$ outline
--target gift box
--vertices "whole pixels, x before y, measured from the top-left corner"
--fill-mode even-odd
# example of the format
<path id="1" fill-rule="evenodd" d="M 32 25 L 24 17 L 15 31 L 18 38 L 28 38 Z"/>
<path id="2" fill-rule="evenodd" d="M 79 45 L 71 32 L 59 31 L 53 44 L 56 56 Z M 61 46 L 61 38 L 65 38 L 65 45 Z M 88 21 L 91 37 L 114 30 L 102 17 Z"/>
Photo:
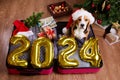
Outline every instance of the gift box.
<path id="1" fill-rule="evenodd" d="M 56 36 L 56 34 L 54 30 L 56 26 L 57 28 L 57 25 L 53 17 L 51 16 L 52 17 L 48 17 L 40 20 L 41 23 L 40 26 L 41 24 L 40 33 L 38 33 L 38 36 L 41 37 L 41 36 L 44 37 L 46 36 L 47 37 L 50 39 L 54 39 Z"/>
<path id="2" fill-rule="evenodd" d="M 105 28 L 105 29 L 103 37 L 108 44 L 111 45 L 116 43 L 120 41 L 120 24 L 117 22 L 115 22 L 113 23 Z"/>
<path id="3" fill-rule="evenodd" d="M 66 67 L 67 61 L 66 63 L 61 60 L 61 62 L 58 57 L 60 57 L 59 55 L 62 54 L 59 52 L 63 51 L 69 47 L 65 48 L 67 47 L 65 46 L 60 47 L 62 46 L 58 46 L 58 54 L 56 61 L 57 64 L 55 65 L 58 66 L 57 69 L 58 72 L 63 74 L 67 74 L 80 73 L 94 73 L 99 71 L 103 65 L 102 60 L 100 55 L 99 58 L 100 59 L 98 63 L 99 63 L 99 66 L 95 66 L 93 65 L 89 62 L 86 61 L 88 60 L 84 60 L 82 56 L 81 54 L 80 56 L 80 51 L 81 51 L 84 44 L 85 42 L 85 45 L 87 41 L 86 41 L 83 39 L 79 40 L 75 38 L 75 41 L 76 39 L 78 45 L 78 49 L 72 54 L 74 55 L 69 55 L 69 56 L 70 57 L 66 57 L 66 60 L 70 59 L 73 60 L 73 59 L 77 60 L 79 64 L 77 66 L 70 66 L 70 63 L 68 60 L 68 64 Z M 59 25 L 55 28 L 57 28 L 57 34 L 58 36 L 56 37 L 61 38 L 62 34 L 63 36 L 62 29 L 62 28 L 66 26 L 67 24 L 67 22 L 58 22 L 57 25 Z M 91 26 L 90 28 L 90 32 L 88 38 L 89 41 L 91 38 L 95 38 L 94 32 L 93 31 Z M 62 53 L 64 56 L 64 60 L 65 59 L 65 54 Z M 99 51 L 99 47 L 95 49 L 98 49 L 98 53 Z M 98 46 L 98 43 L 95 44 Z M 92 49 L 93 50 L 92 48 L 90 51 L 90 53 Z M 68 55 L 67 53 L 66 56 L 68 56 Z M 87 47 L 89 45 L 88 43 Z M 84 50 L 83 52 L 85 52 Z M 94 52 L 93 53 L 94 55 Z M 66 64 L 63 64 L 64 63 Z M 72 62 L 71 64 L 72 65 Z"/>
<path id="4" fill-rule="evenodd" d="M 68 15 L 72 13 L 72 8 L 71 7 L 67 2 L 63 1 L 64 2 L 60 2 L 52 4 L 51 4 L 47 6 L 48 10 L 54 18 L 60 17 L 61 16 Z"/>
<path id="5" fill-rule="evenodd" d="M 41 25 L 43 27 L 50 26 L 48 27 L 53 28 L 57 27 L 57 26 L 56 22 L 52 16 L 42 19 L 40 19 Z"/>

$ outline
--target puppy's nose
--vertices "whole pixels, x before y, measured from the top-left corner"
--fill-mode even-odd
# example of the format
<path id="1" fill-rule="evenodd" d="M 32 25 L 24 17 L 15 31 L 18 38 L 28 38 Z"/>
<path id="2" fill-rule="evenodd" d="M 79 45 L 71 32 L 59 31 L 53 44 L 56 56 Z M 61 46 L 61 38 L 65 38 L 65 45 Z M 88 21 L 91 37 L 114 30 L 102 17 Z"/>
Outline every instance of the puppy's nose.
<path id="1" fill-rule="evenodd" d="M 84 26 L 84 24 L 81 24 L 82 29 Z"/>

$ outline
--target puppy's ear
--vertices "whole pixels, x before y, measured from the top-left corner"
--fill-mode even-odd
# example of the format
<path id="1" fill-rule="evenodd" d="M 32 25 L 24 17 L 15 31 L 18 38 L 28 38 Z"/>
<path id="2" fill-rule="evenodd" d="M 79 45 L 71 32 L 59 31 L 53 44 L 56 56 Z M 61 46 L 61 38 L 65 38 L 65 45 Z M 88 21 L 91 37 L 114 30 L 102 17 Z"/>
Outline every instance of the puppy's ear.
<path id="1" fill-rule="evenodd" d="M 74 36 L 74 31 L 77 27 L 76 26 L 78 22 L 76 21 L 78 20 L 74 21 L 71 25 L 71 32 L 70 30 L 71 34 L 70 32 L 71 36 Z"/>
<path id="2" fill-rule="evenodd" d="M 90 21 L 89 21 L 85 30 L 84 31 L 85 35 L 90 29 Z"/>
<path id="3" fill-rule="evenodd" d="M 73 21 L 71 25 L 71 27 L 72 27 L 76 26 L 77 20 L 75 21 Z"/>
<path id="4" fill-rule="evenodd" d="M 90 21 L 88 21 L 87 28 L 90 27 Z"/>
<path id="5" fill-rule="evenodd" d="M 71 26 L 72 30 L 73 30 L 77 29 L 78 24 L 78 20 L 77 20 L 73 22 Z"/>

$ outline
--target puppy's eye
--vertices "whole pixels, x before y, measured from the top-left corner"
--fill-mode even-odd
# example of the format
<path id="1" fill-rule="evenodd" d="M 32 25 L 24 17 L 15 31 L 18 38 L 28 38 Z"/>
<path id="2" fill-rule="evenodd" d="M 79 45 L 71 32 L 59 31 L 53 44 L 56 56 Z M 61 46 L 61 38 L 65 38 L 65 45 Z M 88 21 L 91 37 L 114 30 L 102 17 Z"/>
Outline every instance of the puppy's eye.
<path id="1" fill-rule="evenodd" d="M 81 19 L 77 19 L 80 21 L 81 21 Z"/>
<path id="2" fill-rule="evenodd" d="M 85 19 L 85 21 L 88 21 L 88 19 Z"/>

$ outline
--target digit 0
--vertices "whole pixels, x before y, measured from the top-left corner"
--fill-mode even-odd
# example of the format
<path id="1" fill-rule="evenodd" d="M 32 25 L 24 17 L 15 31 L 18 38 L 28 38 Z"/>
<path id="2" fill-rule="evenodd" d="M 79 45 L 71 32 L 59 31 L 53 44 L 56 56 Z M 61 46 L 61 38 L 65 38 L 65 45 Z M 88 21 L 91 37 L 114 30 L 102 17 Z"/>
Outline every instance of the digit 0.
<path id="1" fill-rule="evenodd" d="M 43 37 L 39 38 L 33 42 L 32 46 L 31 57 L 31 64 L 32 64 L 34 68 L 44 68 L 49 67 L 52 63 L 54 56 L 54 51 L 52 42 L 47 38 Z M 40 57 L 40 47 L 41 47 L 44 46 L 45 48 L 45 62 L 44 60 L 41 64 Z"/>

